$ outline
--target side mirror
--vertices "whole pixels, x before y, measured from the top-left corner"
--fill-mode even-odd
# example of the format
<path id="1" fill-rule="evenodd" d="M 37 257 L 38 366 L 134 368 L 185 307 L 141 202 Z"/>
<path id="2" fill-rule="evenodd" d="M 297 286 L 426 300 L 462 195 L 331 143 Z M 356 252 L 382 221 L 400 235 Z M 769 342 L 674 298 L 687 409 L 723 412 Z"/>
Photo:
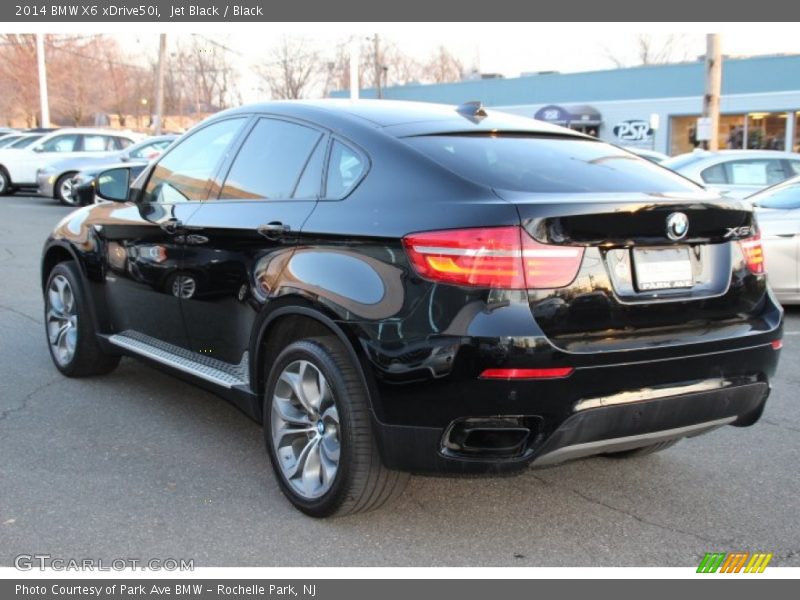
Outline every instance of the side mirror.
<path id="1" fill-rule="evenodd" d="M 35 146 L 31 149 L 35 152 L 40 153 L 44 150 L 42 146 Z"/>
<path id="2" fill-rule="evenodd" d="M 128 202 L 130 177 L 130 170 L 126 167 L 120 167 L 107 170 L 99 173 L 96 179 L 96 193 L 101 199 L 116 202 Z"/>

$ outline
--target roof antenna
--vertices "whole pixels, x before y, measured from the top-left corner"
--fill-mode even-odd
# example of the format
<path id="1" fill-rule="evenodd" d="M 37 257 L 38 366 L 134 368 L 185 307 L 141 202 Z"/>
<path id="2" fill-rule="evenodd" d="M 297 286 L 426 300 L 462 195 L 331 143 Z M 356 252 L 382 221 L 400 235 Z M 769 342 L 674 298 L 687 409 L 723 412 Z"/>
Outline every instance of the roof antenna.
<path id="1" fill-rule="evenodd" d="M 488 114 L 480 101 L 469 101 L 464 103 L 463 103 L 457 107 L 456 112 L 472 121 L 476 123 L 488 116 Z"/>

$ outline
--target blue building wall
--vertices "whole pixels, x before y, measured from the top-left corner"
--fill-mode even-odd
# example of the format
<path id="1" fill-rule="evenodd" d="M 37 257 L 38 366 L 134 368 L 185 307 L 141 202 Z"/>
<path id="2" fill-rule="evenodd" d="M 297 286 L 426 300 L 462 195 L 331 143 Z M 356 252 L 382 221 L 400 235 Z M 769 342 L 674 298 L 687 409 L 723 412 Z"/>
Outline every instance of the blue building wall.
<path id="1" fill-rule="evenodd" d="M 610 101 L 642 99 L 661 99 L 703 95 L 704 84 L 704 63 L 699 62 L 649 66 L 576 73 L 534 75 L 517 78 L 468 81 L 447 84 L 413 85 L 390 87 L 383 90 L 383 98 L 457 104 L 471 100 L 481 100 L 486 106 Z M 775 56 L 725 60 L 723 64 L 722 95 L 750 94 L 800 90 L 800 55 L 792 56 Z M 360 91 L 361 98 L 373 98 L 377 95 L 374 87 Z M 332 92 L 333 97 L 348 97 L 348 91 Z"/>

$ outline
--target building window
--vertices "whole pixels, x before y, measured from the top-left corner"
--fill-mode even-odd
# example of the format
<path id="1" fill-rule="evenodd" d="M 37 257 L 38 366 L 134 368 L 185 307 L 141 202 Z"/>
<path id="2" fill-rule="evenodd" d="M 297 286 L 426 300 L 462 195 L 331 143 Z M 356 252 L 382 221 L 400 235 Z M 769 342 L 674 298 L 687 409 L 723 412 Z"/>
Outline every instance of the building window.
<path id="1" fill-rule="evenodd" d="M 788 113 L 777 113 L 755 112 L 747 115 L 747 147 L 750 149 L 760 149 L 785 150 L 786 132 Z"/>
<path id="2" fill-rule="evenodd" d="M 748 114 L 721 114 L 718 135 L 718 148 L 723 149 L 765 149 L 784 150 L 786 142 L 787 121 L 792 113 L 753 112 Z M 697 141 L 695 131 L 697 119 L 700 115 L 672 117 L 670 121 L 670 154 L 675 155 L 689 152 L 698 147 L 702 147 L 702 143 Z M 797 124 L 795 128 L 795 148 L 800 147 Z M 800 116 L 796 116 L 797 122 L 800 125 Z"/>

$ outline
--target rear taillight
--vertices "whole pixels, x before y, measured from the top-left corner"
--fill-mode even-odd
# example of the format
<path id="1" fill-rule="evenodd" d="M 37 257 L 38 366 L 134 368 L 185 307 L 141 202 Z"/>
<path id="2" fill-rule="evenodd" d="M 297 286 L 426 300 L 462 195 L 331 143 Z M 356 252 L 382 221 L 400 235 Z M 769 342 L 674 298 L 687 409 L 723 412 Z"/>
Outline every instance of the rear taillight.
<path id="1" fill-rule="evenodd" d="M 765 273 L 764 257 L 760 235 L 756 235 L 739 241 L 740 246 L 748 269 L 754 274 L 761 274 Z"/>
<path id="2" fill-rule="evenodd" d="M 475 228 L 417 233 L 405 237 L 403 241 L 411 263 L 420 275 L 430 280 L 468 286 L 508 289 L 541 288 L 554 288 L 566 286 L 575 278 L 583 258 L 583 248 L 578 247 L 545 245 L 534 240 L 520 227 Z"/>

